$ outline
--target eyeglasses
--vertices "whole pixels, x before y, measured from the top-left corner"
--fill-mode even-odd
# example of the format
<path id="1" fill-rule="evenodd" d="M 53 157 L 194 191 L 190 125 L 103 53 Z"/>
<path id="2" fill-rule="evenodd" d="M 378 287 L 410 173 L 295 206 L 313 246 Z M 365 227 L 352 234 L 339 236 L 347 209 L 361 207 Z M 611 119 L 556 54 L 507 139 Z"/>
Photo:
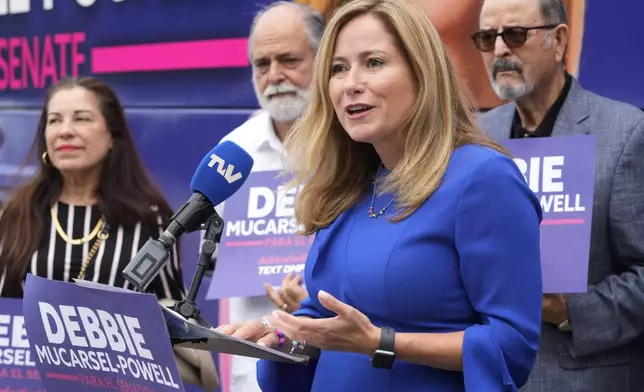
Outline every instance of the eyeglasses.
<path id="1" fill-rule="evenodd" d="M 527 39 L 529 30 L 542 30 L 553 29 L 559 25 L 544 25 L 542 26 L 527 27 L 517 26 L 513 26 L 505 28 L 500 33 L 492 29 L 479 31 L 471 35 L 472 40 L 477 49 L 483 52 L 489 52 L 494 50 L 497 37 L 500 35 L 507 46 L 512 49 L 518 48 L 524 45 Z"/>

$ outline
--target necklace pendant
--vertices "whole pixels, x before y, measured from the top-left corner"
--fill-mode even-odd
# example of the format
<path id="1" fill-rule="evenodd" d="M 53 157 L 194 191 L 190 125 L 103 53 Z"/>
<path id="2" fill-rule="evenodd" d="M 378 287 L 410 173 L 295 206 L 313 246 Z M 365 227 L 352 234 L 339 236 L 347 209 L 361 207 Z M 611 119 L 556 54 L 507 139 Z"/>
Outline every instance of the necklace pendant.
<path id="1" fill-rule="evenodd" d="M 374 213 L 373 208 L 374 207 L 370 207 L 368 212 L 370 218 L 375 218 L 383 214 L 386 210 L 388 206 L 377 212 L 379 213 Z"/>
<path id="2" fill-rule="evenodd" d="M 374 207 L 376 192 L 376 183 L 374 179 L 373 189 L 373 193 L 372 197 L 371 204 L 368 211 L 368 216 L 371 218 L 376 218 L 384 213 L 386 210 L 392 203 L 395 197 L 392 197 L 388 204 L 377 213 L 374 213 Z M 381 165 L 378 169 L 376 176 L 377 177 L 380 170 Z"/>

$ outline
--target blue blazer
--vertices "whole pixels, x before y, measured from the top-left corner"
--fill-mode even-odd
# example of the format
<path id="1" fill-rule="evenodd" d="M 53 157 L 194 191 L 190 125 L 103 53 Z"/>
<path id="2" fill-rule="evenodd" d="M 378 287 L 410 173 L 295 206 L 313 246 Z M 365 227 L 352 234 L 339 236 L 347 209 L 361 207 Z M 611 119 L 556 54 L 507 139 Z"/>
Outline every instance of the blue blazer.
<path id="1" fill-rule="evenodd" d="M 317 301 L 317 292 L 322 289 L 367 315 L 375 326 L 392 326 L 398 333 L 442 333 L 465 330 L 462 372 L 448 371 L 397 360 L 391 370 L 373 369 L 366 355 L 346 352 L 322 351 L 319 359 L 306 366 L 258 360 L 258 382 L 263 392 L 332 391 L 393 391 L 400 392 L 424 390 L 449 391 L 515 391 L 527 381 L 536 357 L 540 338 L 542 294 L 539 230 L 541 211 L 539 202 L 510 158 L 485 147 L 468 145 L 457 149 L 453 154 L 440 187 L 414 214 L 395 224 L 388 220 L 386 214 L 374 219 L 367 217 L 374 190 L 370 189 L 360 203 L 344 213 L 329 227 L 319 230 L 306 260 L 305 279 L 309 295 L 295 314 L 318 318 L 335 316 Z M 374 210 L 378 211 L 392 199 L 390 193 L 375 198 Z"/>

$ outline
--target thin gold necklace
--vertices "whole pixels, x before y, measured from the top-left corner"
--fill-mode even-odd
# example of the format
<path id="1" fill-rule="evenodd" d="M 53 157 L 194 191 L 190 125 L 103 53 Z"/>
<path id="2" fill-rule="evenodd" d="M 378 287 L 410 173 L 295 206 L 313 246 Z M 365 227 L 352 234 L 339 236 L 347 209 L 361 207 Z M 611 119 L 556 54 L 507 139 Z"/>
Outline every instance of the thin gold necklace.
<path id="1" fill-rule="evenodd" d="M 102 216 L 99 220 L 94 228 L 91 233 L 84 237 L 79 239 L 74 239 L 69 237 L 62 228 L 55 211 L 55 207 L 53 205 L 50 210 L 51 217 L 54 224 L 57 232 L 60 237 L 68 243 L 72 245 L 81 245 L 89 242 L 97 236 L 103 226 L 104 221 Z"/>

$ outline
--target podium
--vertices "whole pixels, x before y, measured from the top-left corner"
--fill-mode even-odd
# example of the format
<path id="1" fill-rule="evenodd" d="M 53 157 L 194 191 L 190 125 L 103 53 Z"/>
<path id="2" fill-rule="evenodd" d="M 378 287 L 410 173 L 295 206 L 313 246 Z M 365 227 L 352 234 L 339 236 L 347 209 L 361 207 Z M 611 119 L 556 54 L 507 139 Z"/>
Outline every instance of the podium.
<path id="1" fill-rule="evenodd" d="M 188 319 L 173 310 L 161 305 L 156 296 L 86 281 L 71 283 L 49 280 L 28 274 L 22 306 L 32 357 L 42 378 L 41 382 L 48 392 L 79 391 L 95 391 L 99 389 L 138 390 L 153 390 L 157 392 L 184 391 L 172 347 L 175 346 L 256 358 L 272 361 L 306 365 L 309 357 L 301 355 L 291 355 L 217 332 L 213 328 L 200 325 L 196 319 Z"/>
<path id="2" fill-rule="evenodd" d="M 207 328 L 198 324 L 197 320 L 187 320 L 171 309 L 166 307 L 161 306 L 167 325 L 171 343 L 175 346 L 209 351 L 217 353 L 221 353 L 294 364 L 306 365 L 310 357 L 303 355 L 289 354 L 221 333 L 211 328 Z"/>
<path id="3" fill-rule="evenodd" d="M 221 333 L 212 328 L 200 325 L 198 319 L 187 319 L 168 307 L 158 304 L 158 306 L 162 312 L 168 332 L 170 345 L 174 346 L 190 348 L 218 353 L 228 354 L 294 364 L 308 364 L 309 357 L 304 355 L 290 354 L 284 353 L 274 349 L 262 346 L 252 342 Z M 91 289 L 125 293 L 129 295 L 142 295 L 125 289 L 117 288 L 83 280 L 75 280 L 76 285 Z"/>

